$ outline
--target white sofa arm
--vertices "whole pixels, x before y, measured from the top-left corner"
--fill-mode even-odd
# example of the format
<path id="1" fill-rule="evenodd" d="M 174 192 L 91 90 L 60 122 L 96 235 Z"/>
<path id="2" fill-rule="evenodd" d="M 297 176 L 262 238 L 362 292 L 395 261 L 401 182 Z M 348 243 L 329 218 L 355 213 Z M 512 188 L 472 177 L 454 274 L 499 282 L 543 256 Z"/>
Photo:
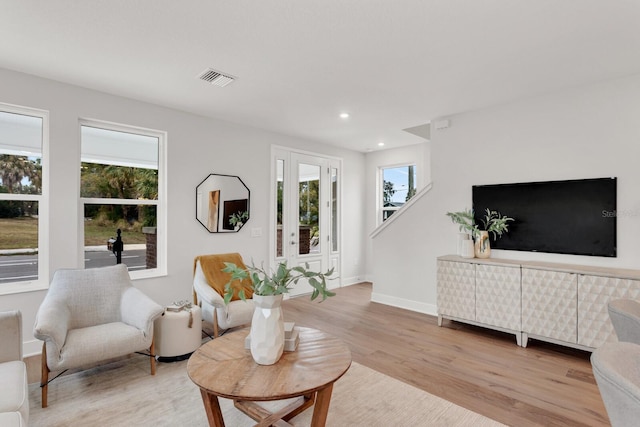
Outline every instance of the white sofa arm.
<path id="1" fill-rule="evenodd" d="M 121 316 L 123 322 L 144 331 L 145 335 L 150 336 L 154 320 L 160 316 L 164 311 L 163 307 L 158 304 L 137 288 L 131 286 L 122 292 L 121 303 Z"/>
<path id="2" fill-rule="evenodd" d="M 62 301 L 58 301 L 54 298 L 50 297 L 48 293 L 41 305 L 37 313 L 34 328 L 34 336 L 38 339 L 52 344 L 58 356 L 65 342 L 70 323 L 71 315 L 68 307 L 66 303 Z M 47 348 L 49 352 L 51 348 L 48 344 Z"/>
<path id="3" fill-rule="evenodd" d="M 0 312 L 0 363 L 11 361 L 22 361 L 22 319 L 21 312 L 17 310 Z"/>
<path id="4" fill-rule="evenodd" d="M 194 279 L 193 285 L 199 300 L 203 301 L 216 308 L 225 311 L 227 310 L 227 306 L 225 305 L 223 297 L 207 283 L 205 278 L 198 265 Z"/>

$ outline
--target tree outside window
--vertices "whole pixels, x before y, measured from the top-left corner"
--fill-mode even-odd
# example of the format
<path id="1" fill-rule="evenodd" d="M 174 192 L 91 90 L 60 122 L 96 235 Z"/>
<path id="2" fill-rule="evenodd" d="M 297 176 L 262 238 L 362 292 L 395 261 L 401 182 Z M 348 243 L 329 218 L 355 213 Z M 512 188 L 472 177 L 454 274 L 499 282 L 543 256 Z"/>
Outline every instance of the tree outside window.
<path id="1" fill-rule="evenodd" d="M 114 259 L 105 259 L 104 251 L 109 249 L 119 229 L 124 245 L 123 261 L 131 272 L 158 268 L 158 249 L 157 238 L 158 216 L 161 203 L 160 164 L 159 159 L 162 135 L 152 131 L 146 132 L 139 129 L 89 122 L 81 125 L 81 179 L 80 200 L 84 207 L 84 251 L 85 267 L 95 267 L 106 263 L 114 263 Z"/>
<path id="2" fill-rule="evenodd" d="M 0 292 L 19 292 L 28 288 L 32 282 L 37 288 L 38 278 L 47 276 L 44 265 L 45 255 L 40 249 L 44 247 L 42 232 L 42 225 L 46 219 L 41 211 L 44 201 L 42 156 L 46 127 L 47 114 L 43 111 L 0 104 Z"/>
<path id="3" fill-rule="evenodd" d="M 381 218 L 381 222 L 383 222 L 399 209 L 416 194 L 416 169 L 415 165 L 407 165 L 403 166 L 385 167 L 381 168 L 382 186 L 381 205 L 380 209 L 382 213 Z"/>

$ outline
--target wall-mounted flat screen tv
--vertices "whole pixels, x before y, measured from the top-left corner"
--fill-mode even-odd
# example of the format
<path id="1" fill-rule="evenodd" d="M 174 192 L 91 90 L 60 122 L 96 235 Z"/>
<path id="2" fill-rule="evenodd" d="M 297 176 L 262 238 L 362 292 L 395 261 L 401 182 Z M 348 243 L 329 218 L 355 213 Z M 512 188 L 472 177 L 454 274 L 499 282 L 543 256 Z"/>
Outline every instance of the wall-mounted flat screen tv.
<path id="1" fill-rule="evenodd" d="M 476 223 L 481 224 L 480 219 L 488 208 L 515 219 L 509 226 L 509 232 L 496 240 L 491 240 L 492 248 L 511 250 L 611 257 L 616 257 L 616 220 L 617 178 L 589 179 L 472 186 L 473 206 Z"/>

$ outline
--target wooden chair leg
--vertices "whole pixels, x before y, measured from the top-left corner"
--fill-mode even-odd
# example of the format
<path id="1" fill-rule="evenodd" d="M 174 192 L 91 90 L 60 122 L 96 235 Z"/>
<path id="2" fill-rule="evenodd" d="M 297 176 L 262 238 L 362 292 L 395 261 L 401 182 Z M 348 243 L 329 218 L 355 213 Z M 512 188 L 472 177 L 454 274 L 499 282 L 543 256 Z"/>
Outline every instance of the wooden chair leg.
<path id="1" fill-rule="evenodd" d="M 48 405 L 48 399 L 47 401 L 48 393 L 48 378 L 49 370 L 47 365 L 46 346 L 46 341 L 43 345 L 41 357 L 41 398 L 42 408 L 46 408 Z"/>
<path id="2" fill-rule="evenodd" d="M 219 331 L 217 315 L 217 309 L 214 308 L 213 311 L 213 326 L 214 338 L 220 337 L 219 336 Z"/>
<path id="3" fill-rule="evenodd" d="M 155 347 L 155 339 L 152 339 L 151 345 L 149 351 L 150 353 L 151 375 L 155 375 L 156 373 L 156 368 Z"/>

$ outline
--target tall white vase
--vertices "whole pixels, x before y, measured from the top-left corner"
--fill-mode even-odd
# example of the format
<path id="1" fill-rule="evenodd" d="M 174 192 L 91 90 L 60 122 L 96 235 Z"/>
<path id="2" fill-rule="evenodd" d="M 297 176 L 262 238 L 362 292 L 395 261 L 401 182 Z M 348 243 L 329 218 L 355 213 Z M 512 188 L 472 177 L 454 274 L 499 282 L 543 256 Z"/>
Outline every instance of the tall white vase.
<path id="1" fill-rule="evenodd" d="M 263 365 L 271 365 L 276 363 L 282 355 L 284 348 L 284 328 L 283 313 L 281 307 L 283 295 L 266 296 L 254 295 L 253 299 L 255 306 L 250 333 L 250 348 L 252 356 L 256 363 Z"/>

